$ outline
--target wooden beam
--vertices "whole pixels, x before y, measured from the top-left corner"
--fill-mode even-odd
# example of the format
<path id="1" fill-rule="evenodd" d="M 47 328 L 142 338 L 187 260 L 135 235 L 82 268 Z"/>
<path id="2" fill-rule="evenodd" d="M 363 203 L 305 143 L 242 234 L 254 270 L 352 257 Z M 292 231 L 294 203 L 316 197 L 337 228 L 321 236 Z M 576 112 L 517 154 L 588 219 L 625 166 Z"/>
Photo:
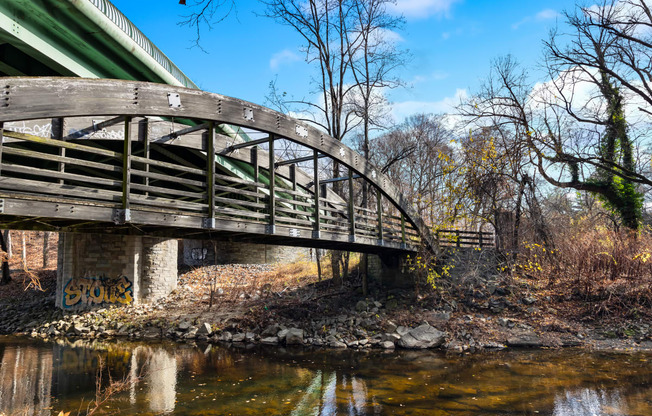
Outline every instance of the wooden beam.
<path id="1" fill-rule="evenodd" d="M 378 188 L 376 192 L 377 194 L 377 210 L 378 232 L 378 238 L 381 242 L 383 239 L 383 230 L 382 209 L 382 195 L 379 189 Z"/>
<path id="2" fill-rule="evenodd" d="M 344 177 L 333 178 L 322 180 L 319 182 L 323 185 L 338 182 L 344 181 L 348 181 L 352 179 L 358 179 L 362 177 L 358 175 L 352 175 Z"/>
<path id="3" fill-rule="evenodd" d="M 290 179 L 292 183 L 292 190 L 293 192 L 291 196 L 293 201 L 296 201 L 297 197 L 296 195 L 297 189 L 297 168 L 296 164 L 292 164 L 289 169 Z M 292 204 L 292 210 L 296 210 L 297 206 L 296 204 Z"/>
<path id="4" fill-rule="evenodd" d="M 253 146 L 250 151 L 251 155 L 251 163 L 253 167 L 253 178 L 255 183 L 260 183 L 259 166 L 259 146 Z M 256 185 L 254 188 L 254 193 L 258 194 L 260 188 Z M 259 204 L 259 199 L 257 196 L 255 202 Z"/>
<path id="5" fill-rule="evenodd" d="M 4 138 L 4 123 L 2 122 L 0 122 L 0 177 L 2 174 L 2 166 L 3 160 L 2 158 L 3 154 L 2 154 Z"/>
<path id="6" fill-rule="evenodd" d="M 303 162 L 310 161 L 312 160 L 314 156 L 304 156 L 306 157 L 294 158 L 296 159 L 283 160 L 275 163 L 276 167 L 278 167 L 286 165 L 290 165 Z M 321 158 L 328 157 L 327 155 L 323 154 L 322 154 L 317 157 Z"/>
<path id="7" fill-rule="evenodd" d="M 138 135 L 139 141 L 143 143 L 143 148 L 144 152 L 143 156 L 146 160 L 150 158 L 150 153 L 151 147 L 149 139 L 149 120 L 146 118 L 142 118 L 138 124 Z M 148 175 L 144 175 L 144 185 L 149 187 L 150 183 L 150 176 Z M 150 173 L 150 167 L 149 163 L 144 163 L 144 171 L 148 174 Z M 147 196 L 150 194 L 146 191 L 145 196 Z"/>
<path id="8" fill-rule="evenodd" d="M 269 140 L 269 148 L 268 152 L 269 160 L 269 204 L 268 211 L 269 217 L 270 233 L 273 234 L 275 233 L 275 210 L 276 206 L 275 191 L 275 173 L 274 164 L 275 160 L 274 149 L 274 142 L 275 138 L 274 135 L 270 135 Z"/>
<path id="9" fill-rule="evenodd" d="M 122 209 L 127 210 L 130 208 L 130 203 L 129 199 L 131 183 L 131 117 L 125 117 L 124 122 L 124 137 L 123 162 L 122 205 Z"/>
<path id="10" fill-rule="evenodd" d="M 208 123 L 204 123 L 194 126 L 182 129 L 161 137 L 156 141 L 161 141 L 172 140 L 184 135 L 192 133 L 198 131 L 208 129 L 210 125 L 214 123 L 210 122 Z"/>
<path id="11" fill-rule="evenodd" d="M 320 238 L 320 197 L 319 174 L 319 154 L 317 150 L 313 150 L 313 160 L 314 176 L 313 180 L 314 198 L 314 223 L 313 238 Z"/>
<path id="12" fill-rule="evenodd" d="M 252 146 L 256 146 L 260 144 L 267 143 L 272 140 L 273 140 L 271 135 L 270 137 L 256 140 L 249 141 L 241 143 L 231 145 L 224 149 L 222 153 L 230 153 L 238 149 Z"/>
<path id="13" fill-rule="evenodd" d="M 206 158 L 207 166 L 206 181 L 207 185 L 208 219 L 211 224 L 210 228 L 214 228 L 215 206 L 215 166 L 216 162 L 215 151 L 214 130 L 214 126 L 213 122 L 206 123 L 208 130 L 206 131 L 207 151 Z"/>
<path id="14" fill-rule="evenodd" d="M 51 121 L 51 138 L 54 140 L 63 140 L 64 126 L 64 118 L 53 118 Z M 65 173 L 65 162 L 61 161 L 58 169 L 59 173 Z M 59 156 L 63 158 L 66 156 L 66 149 L 62 147 L 58 151 Z M 63 185 L 65 183 L 64 179 L 60 179 L 59 184 Z"/>
<path id="15" fill-rule="evenodd" d="M 353 180 L 354 176 L 353 171 L 350 167 L 349 169 L 348 181 L 349 191 L 348 205 L 349 227 L 349 232 L 351 236 L 355 239 L 355 216 L 354 201 Z"/>

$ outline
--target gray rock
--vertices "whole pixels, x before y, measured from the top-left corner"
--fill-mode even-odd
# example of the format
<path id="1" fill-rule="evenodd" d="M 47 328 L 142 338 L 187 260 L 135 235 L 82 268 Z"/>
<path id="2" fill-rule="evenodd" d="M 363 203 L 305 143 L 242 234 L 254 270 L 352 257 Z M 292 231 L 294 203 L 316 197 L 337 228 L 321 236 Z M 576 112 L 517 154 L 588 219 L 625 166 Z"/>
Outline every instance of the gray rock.
<path id="1" fill-rule="evenodd" d="M 232 341 L 233 337 L 233 335 L 228 331 L 224 331 L 219 335 L 218 339 L 219 341 L 228 342 Z"/>
<path id="2" fill-rule="evenodd" d="M 511 347 L 524 348 L 539 348 L 543 346 L 543 342 L 536 334 L 532 333 L 525 333 L 521 334 L 518 334 L 511 337 L 507 340 L 506 344 Z"/>
<path id="3" fill-rule="evenodd" d="M 396 330 L 396 333 L 401 337 L 405 335 L 409 332 L 409 328 L 408 328 L 404 326 L 398 326 Z"/>
<path id="4" fill-rule="evenodd" d="M 276 345 L 279 343 L 279 339 L 277 336 L 273 336 L 271 337 L 266 337 L 261 339 L 261 343 L 267 345 Z"/>
<path id="5" fill-rule="evenodd" d="M 328 345 L 329 347 L 334 348 L 346 349 L 347 348 L 347 344 L 343 342 L 335 340 L 336 341 L 329 342 Z"/>
<path id="6" fill-rule="evenodd" d="M 458 341 L 452 341 L 446 345 L 446 349 L 449 351 L 456 353 L 463 353 L 465 349 L 464 350 L 464 345 Z"/>
<path id="7" fill-rule="evenodd" d="M 444 343 L 446 334 L 427 324 L 421 324 L 419 327 L 412 329 L 398 341 L 398 345 L 403 348 L 414 349 L 436 348 Z"/>
<path id="8" fill-rule="evenodd" d="M 381 348 L 386 349 L 394 349 L 395 347 L 395 346 L 394 342 L 390 341 L 386 340 L 388 341 L 383 341 L 379 344 Z"/>
<path id="9" fill-rule="evenodd" d="M 398 301 L 394 298 L 387 300 L 385 307 L 386 309 L 390 311 L 394 310 L 398 308 Z"/>
<path id="10" fill-rule="evenodd" d="M 286 345 L 302 345 L 304 340 L 304 331 L 301 329 L 295 328 L 291 328 L 287 330 L 287 335 L 286 333 L 285 341 Z"/>
<path id="11" fill-rule="evenodd" d="M 191 339 L 196 337 L 199 329 L 198 327 L 191 326 L 186 332 L 183 337 L 186 339 Z"/>
<path id="12" fill-rule="evenodd" d="M 82 334 L 86 334 L 90 333 L 90 328 L 83 326 L 79 325 L 75 325 L 73 328 L 73 332 L 76 334 L 80 335 Z"/>
<path id="13" fill-rule="evenodd" d="M 287 334 L 289 330 L 287 329 L 281 329 L 277 334 L 278 337 L 280 341 L 284 341 L 286 338 Z"/>
<path id="14" fill-rule="evenodd" d="M 483 348 L 488 349 L 501 350 L 506 348 L 506 345 L 499 343 L 491 341 L 489 341 L 481 345 Z"/>
<path id="15" fill-rule="evenodd" d="M 252 332 L 246 332 L 245 335 L 245 341 L 250 343 L 255 341 L 256 337 L 256 334 Z"/>
<path id="16" fill-rule="evenodd" d="M 149 327 L 143 332 L 142 336 L 145 338 L 158 338 L 161 336 L 161 332 L 159 328 L 153 327 Z"/>
<path id="17" fill-rule="evenodd" d="M 356 303 L 355 309 L 357 312 L 361 312 L 366 311 L 367 307 L 367 303 L 363 300 L 361 300 Z"/>
<path id="18" fill-rule="evenodd" d="M 451 319 L 451 315 L 450 312 L 446 311 L 433 311 L 433 312 L 429 314 L 428 318 L 434 321 L 442 323 L 447 322 Z"/>
<path id="19" fill-rule="evenodd" d="M 535 303 L 536 301 L 536 299 L 532 297 L 526 297 L 522 299 L 523 304 L 527 305 L 531 305 Z"/>
<path id="20" fill-rule="evenodd" d="M 212 332 L 211 325 L 207 323 L 202 323 L 204 324 L 201 324 L 198 330 L 198 333 L 199 335 L 210 336 Z"/>
<path id="21" fill-rule="evenodd" d="M 346 342 L 347 347 L 352 348 L 358 347 L 359 346 L 359 342 L 356 340 L 354 340 L 347 343 Z"/>
<path id="22" fill-rule="evenodd" d="M 183 321 L 178 325 L 178 329 L 181 331 L 187 331 L 191 326 L 191 322 L 187 321 Z"/>
<path id="23" fill-rule="evenodd" d="M 381 340 L 384 341 L 390 341 L 393 343 L 394 343 L 398 342 L 401 338 L 401 336 L 395 333 L 386 333 L 382 335 Z"/>
<path id="24" fill-rule="evenodd" d="M 244 342 L 246 335 L 243 333 L 239 333 L 232 336 L 232 341 L 235 342 Z"/>
<path id="25" fill-rule="evenodd" d="M 269 337 L 276 336 L 280 330 L 280 326 L 277 324 L 273 324 L 268 326 L 260 333 L 261 337 Z"/>
<path id="26" fill-rule="evenodd" d="M 387 328 L 385 328 L 388 333 L 392 333 L 396 331 L 398 327 L 397 327 L 396 323 L 395 325 L 392 321 L 387 321 L 385 327 Z"/>

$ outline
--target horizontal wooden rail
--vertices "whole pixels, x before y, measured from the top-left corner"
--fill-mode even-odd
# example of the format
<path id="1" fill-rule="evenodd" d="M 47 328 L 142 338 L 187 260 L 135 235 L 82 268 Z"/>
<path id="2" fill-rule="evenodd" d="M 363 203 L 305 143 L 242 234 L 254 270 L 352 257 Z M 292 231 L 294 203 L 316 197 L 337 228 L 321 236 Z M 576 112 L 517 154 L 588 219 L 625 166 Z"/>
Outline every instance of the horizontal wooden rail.
<path id="1" fill-rule="evenodd" d="M 439 244 L 442 247 L 470 247 L 487 248 L 495 246 L 495 237 L 493 232 L 460 230 L 436 230 L 435 234 Z"/>

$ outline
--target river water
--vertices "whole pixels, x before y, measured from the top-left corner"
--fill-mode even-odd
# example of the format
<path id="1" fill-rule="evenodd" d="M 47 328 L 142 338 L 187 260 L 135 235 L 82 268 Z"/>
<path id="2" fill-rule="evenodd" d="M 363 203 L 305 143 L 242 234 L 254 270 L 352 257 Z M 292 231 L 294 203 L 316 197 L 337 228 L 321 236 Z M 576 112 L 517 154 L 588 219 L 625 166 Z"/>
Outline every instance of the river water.
<path id="1" fill-rule="evenodd" d="M 459 356 L 430 351 L 369 352 L 272 348 L 242 348 L 168 343 L 88 342 L 52 342 L 0 336 L 0 415 L 56 415 L 63 410 L 73 415 L 89 413 L 97 392 L 104 393 L 110 384 L 123 386 L 103 403 L 94 414 L 259 415 L 547 415 L 553 416 L 652 415 L 652 353 L 607 353 L 576 350 L 547 350 L 498 352 Z"/>

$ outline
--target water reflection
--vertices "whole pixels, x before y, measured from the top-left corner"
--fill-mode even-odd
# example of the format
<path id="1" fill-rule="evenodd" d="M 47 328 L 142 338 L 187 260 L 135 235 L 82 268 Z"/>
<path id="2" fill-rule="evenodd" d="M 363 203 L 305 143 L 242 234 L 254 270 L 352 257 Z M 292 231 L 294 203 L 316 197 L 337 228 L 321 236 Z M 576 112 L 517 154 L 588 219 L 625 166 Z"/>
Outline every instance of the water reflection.
<path id="1" fill-rule="evenodd" d="M 41 415 L 57 414 L 60 410 L 76 412 L 94 398 L 98 364 L 104 363 L 113 380 L 128 380 L 128 389 L 113 397 L 102 412 L 123 414 L 244 415 L 386 415 L 546 415 L 550 416 L 641 415 L 652 414 L 652 372 L 649 354 L 590 354 L 581 352 L 547 351 L 503 353 L 459 357 L 430 352 L 367 353 L 346 351 L 314 351 L 275 349 L 227 349 L 219 347 L 170 344 L 147 344 L 107 342 L 51 344 L 13 338 L 0 338 L 0 414 Z M 108 383 L 105 371 L 104 386 Z"/>
<path id="2" fill-rule="evenodd" d="M 51 351 L 29 346 L 9 346 L 1 345 L 0 378 L 0 414 L 43 415 L 50 415 L 49 409 L 51 400 L 52 372 L 53 364 Z"/>
<path id="3" fill-rule="evenodd" d="M 600 391 L 593 389 L 586 388 L 578 391 L 568 391 L 563 395 L 557 395 L 555 399 L 555 404 L 553 416 L 595 416 L 599 415 L 620 416 L 625 416 L 630 414 L 627 409 L 627 407 L 618 390 L 612 392 Z"/>

